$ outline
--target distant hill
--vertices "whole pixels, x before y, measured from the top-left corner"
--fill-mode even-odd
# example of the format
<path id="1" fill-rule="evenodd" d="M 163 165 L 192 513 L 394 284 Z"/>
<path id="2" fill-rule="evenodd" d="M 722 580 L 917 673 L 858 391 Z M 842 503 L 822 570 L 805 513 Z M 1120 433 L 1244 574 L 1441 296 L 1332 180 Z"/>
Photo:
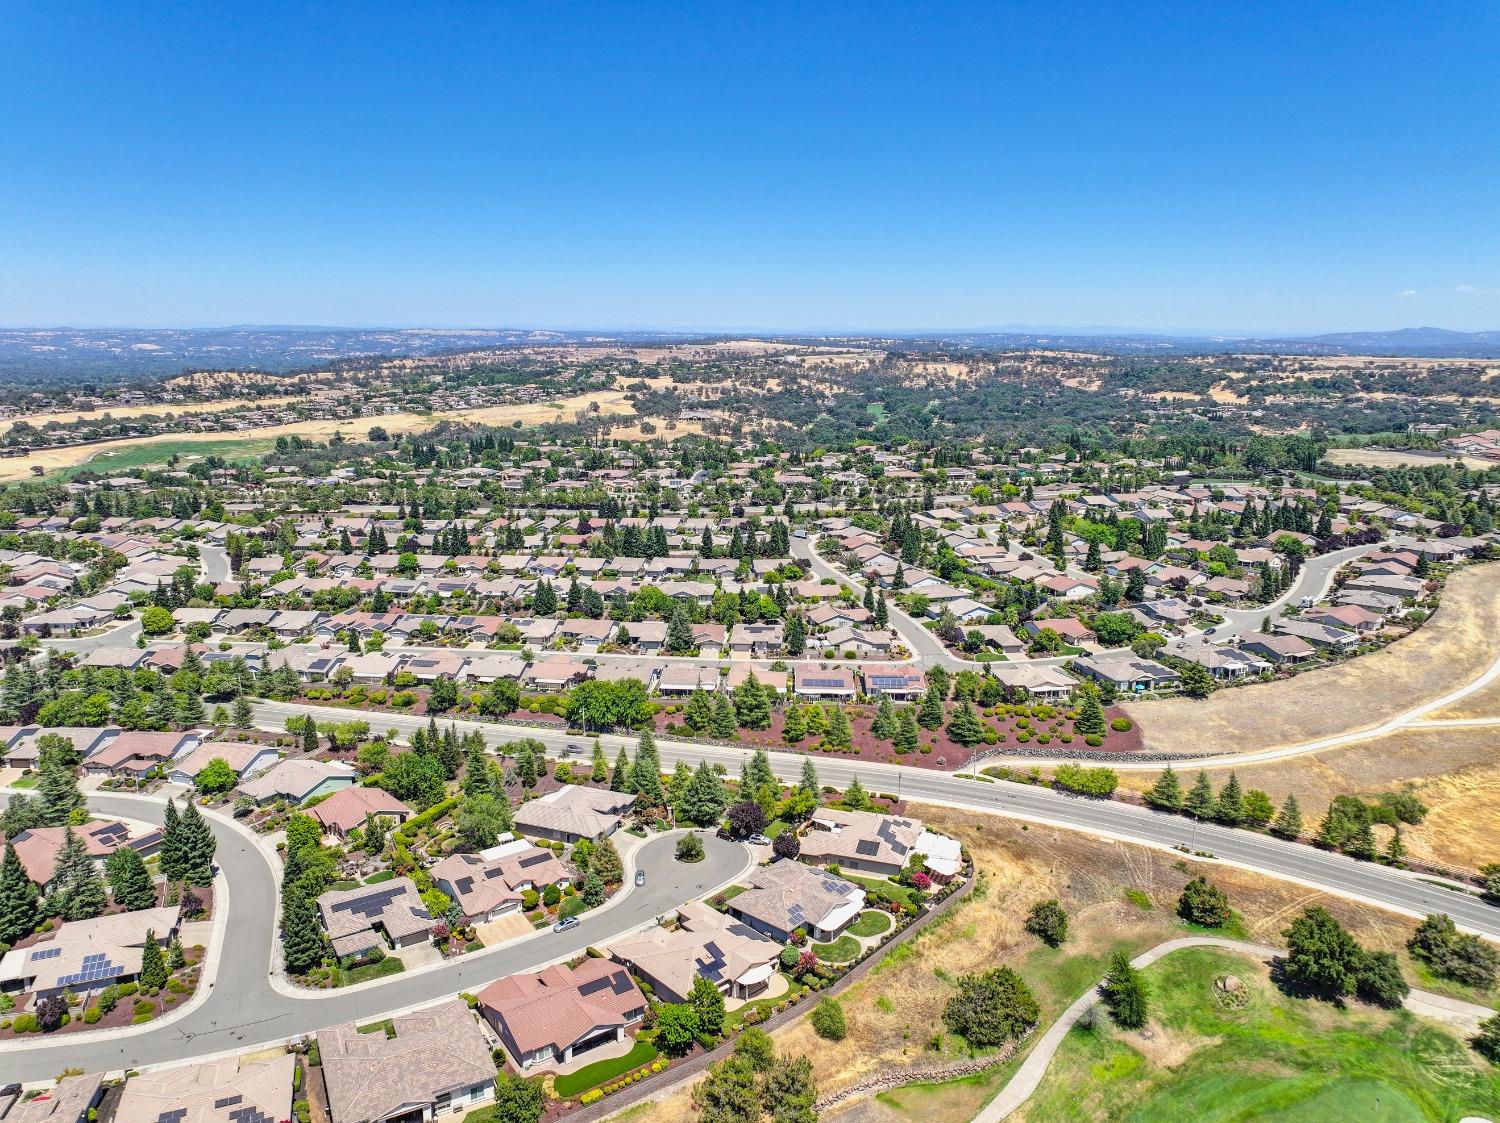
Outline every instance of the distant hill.
<path id="1" fill-rule="evenodd" d="M 1500 355 L 1500 331 L 1463 332 L 1433 327 L 1418 327 L 1385 332 L 1330 333 L 1309 337 L 1303 341 L 1340 348 L 1352 354 L 1383 354 L 1421 356 L 1457 356 L 1490 357 Z"/>

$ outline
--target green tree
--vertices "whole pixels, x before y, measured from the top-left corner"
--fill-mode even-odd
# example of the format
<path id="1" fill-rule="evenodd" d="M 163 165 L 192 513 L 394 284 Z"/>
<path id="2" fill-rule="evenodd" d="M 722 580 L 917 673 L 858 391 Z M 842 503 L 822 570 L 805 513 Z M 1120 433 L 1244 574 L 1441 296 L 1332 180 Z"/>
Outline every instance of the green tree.
<path id="1" fill-rule="evenodd" d="M 213 860 L 216 849 L 216 842 L 210 829 L 194 802 L 187 800 L 179 818 L 178 825 L 182 840 L 180 851 L 182 862 L 180 880 L 194 886 L 208 886 L 213 880 Z"/>
<path id="2" fill-rule="evenodd" d="M 73 762 L 61 752 L 43 752 L 39 759 L 39 774 L 38 790 L 43 825 L 64 826 L 72 820 L 74 812 L 84 809 L 84 799 L 78 786 Z"/>
<path id="3" fill-rule="evenodd" d="M 1475 1036 L 1470 1039 L 1471 1046 L 1493 1064 L 1500 1065 L 1500 1014 L 1496 1014 L 1482 1021 Z"/>
<path id="4" fill-rule="evenodd" d="M 589 860 L 590 871 L 596 873 L 607 884 L 617 884 L 623 880 L 623 867 L 621 859 L 612 841 L 606 836 L 602 836 L 595 840 L 594 847 Z"/>
<path id="5" fill-rule="evenodd" d="M 1036 902 L 1030 910 L 1025 923 L 1026 930 L 1051 947 L 1059 946 L 1067 939 L 1068 925 L 1068 916 L 1057 898 Z"/>
<path id="6" fill-rule="evenodd" d="M 293 975 L 304 975 L 320 963 L 324 954 L 324 936 L 315 905 L 311 900 L 294 892 L 289 899 L 284 898 L 282 911 L 283 955 L 286 970 Z"/>
<path id="7" fill-rule="evenodd" d="M 739 725 L 747 729 L 758 730 L 769 728 L 771 721 L 771 706 L 767 692 L 752 670 L 746 680 L 734 692 L 734 707 Z"/>
<path id="8" fill-rule="evenodd" d="M 1287 954 L 1283 962 L 1288 977 L 1311 988 L 1336 995 L 1346 995 L 1354 992 L 1359 968 L 1363 961 L 1364 953 L 1355 940 L 1331 914 L 1321 907 L 1307 908 L 1282 934 L 1287 940 Z"/>
<path id="9" fill-rule="evenodd" d="M 789 745 L 795 745 L 805 738 L 807 731 L 802 705 L 792 702 L 786 707 L 781 734 L 784 742 Z"/>
<path id="10" fill-rule="evenodd" d="M 149 993 L 154 993 L 166 985 L 168 978 L 168 972 L 159 944 L 155 938 L 154 933 L 148 932 L 142 955 L 142 963 L 138 976 L 138 981 L 141 988 Z"/>
<path id="11" fill-rule="evenodd" d="M 487 1114 L 497 1123 L 538 1123 L 543 1113 L 545 1105 L 543 1092 L 539 1082 L 516 1074 L 502 1073 L 495 1078 L 494 1101 Z"/>
<path id="12" fill-rule="evenodd" d="M 661 776 L 661 763 L 653 735 L 648 731 L 643 731 L 640 736 L 639 744 L 630 775 L 630 789 L 637 794 L 639 804 L 648 807 L 664 806 L 667 801 L 667 795 Z"/>
<path id="13" fill-rule="evenodd" d="M 1179 811 L 1183 809 L 1184 798 L 1179 778 L 1169 764 L 1165 771 L 1160 775 L 1144 797 L 1146 804 L 1167 811 Z"/>
<path id="14" fill-rule="evenodd" d="M 849 810 L 866 811 L 873 810 L 873 803 L 860 781 L 857 775 L 852 778 L 850 785 L 844 793 L 842 801 L 844 807 Z"/>
<path id="15" fill-rule="evenodd" d="M 700 827 L 712 826 L 720 819 L 727 804 L 727 795 L 717 771 L 706 761 L 700 761 L 693 774 L 678 810 L 679 815 L 686 821 Z"/>
<path id="16" fill-rule="evenodd" d="M 128 911 L 134 911 L 154 907 L 156 903 L 156 892 L 149 872 L 139 852 L 128 846 L 120 846 L 105 859 L 105 872 L 111 893 L 116 904 Z"/>
<path id="17" fill-rule="evenodd" d="M 669 1056 L 681 1056 L 690 1050 L 695 1043 L 700 1028 L 696 1011 L 690 1003 L 665 1003 L 659 1007 L 657 1017 L 657 1044 L 661 1051 Z"/>
<path id="18" fill-rule="evenodd" d="M 1206 771 L 1200 771 L 1193 787 L 1184 800 L 1184 808 L 1188 814 L 1200 819 L 1212 818 L 1216 804 L 1210 780 Z"/>
<path id="19" fill-rule="evenodd" d="M 1107 728 L 1103 709 L 1095 692 L 1089 690 L 1084 692 L 1085 696 L 1079 710 L 1079 715 L 1074 724 L 1076 732 L 1083 736 L 1103 736 Z"/>
<path id="20" fill-rule="evenodd" d="M 1227 894 L 1200 875 L 1187 882 L 1178 900 L 1177 909 L 1179 916 L 1190 923 L 1209 928 L 1220 928 L 1229 923 L 1232 913 Z"/>
<path id="21" fill-rule="evenodd" d="M 849 747 L 852 743 L 852 729 L 847 714 L 842 706 L 833 703 L 830 711 L 828 729 L 824 739 L 829 745 L 841 747 Z"/>
<path id="22" fill-rule="evenodd" d="M 954 713 L 947 730 L 948 737 L 956 743 L 966 747 L 971 747 L 981 742 L 984 737 L 984 727 L 968 700 L 962 702 Z"/>
<path id="23" fill-rule="evenodd" d="M 1037 1023 L 1041 1009 L 1022 978 L 1008 967 L 997 967 L 981 973 L 963 975 L 958 981 L 958 993 L 950 998 L 943 1011 L 943 1021 L 950 1031 L 964 1038 L 969 1045 L 978 1048 L 992 1048 L 1022 1036 Z"/>
<path id="24" fill-rule="evenodd" d="M 941 728 L 943 721 L 943 697 L 934 684 L 925 693 L 917 714 L 917 721 L 920 726 L 931 731 Z"/>
<path id="25" fill-rule="evenodd" d="M 896 730 L 896 724 L 893 706 L 888 695 L 882 695 L 878 705 L 875 717 L 872 722 L 871 731 L 873 735 L 883 740 L 892 740 Z"/>
<path id="26" fill-rule="evenodd" d="M 738 720 L 733 703 L 727 694 L 719 693 L 715 695 L 711 731 L 714 736 L 721 739 L 730 740 L 735 738 L 738 727 Z"/>
<path id="27" fill-rule="evenodd" d="M 1271 832 L 1281 838 L 1292 839 L 1300 838 L 1303 828 L 1303 821 L 1295 795 L 1289 793 L 1271 825 Z"/>
<path id="28" fill-rule="evenodd" d="M 9 945 L 34 931 L 41 920 L 38 888 L 27 875 L 13 844 L 6 842 L 3 861 L 0 865 L 0 942 Z"/>
<path id="29" fill-rule="evenodd" d="M 700 1032 L 711 1037 L 716 1037 L 722 1034 L 726 1012 L 724 997 L 716 985 L 701 974 L 696 976 L 687 998 L 697 1017 Z"/>
<path id="30" fill-rule="evenodd" d="M 1214 818 L 1225 825 L 1238 826 L 1244 822 L 1245 817 L 1243 793 L 1235 771 L 1231 771 L 1229 779 L 1219 793 L 1214 810 Z"/>
<path id="31" fill-rule="evenodd" d="M 232 709 L 232 722 L 235 727 L 241 729 L 253 729 L 254 719 L 252 708 L 248 696 L 241 694 L 234 701 Z"/>
<path id="32" fill-rule="evenodd" d="M 229 791 L 236 785 L 238 777 L 231 765 L 222 757 L 213 757 L 198 773 L 194 779 L 194 785 L 199 792 L 206 794 L 218 794 Z"/>
<path id="33" fill-rule="evenodd" d="M 510 832 L 514 826 L 510 806 L 503 796 L 499 798 L 487 791 L 465 796 L 454 819 L 454 829 L 467 848 L 474 851 L 484 850 L 495 845 L 502 833 Z"/>
<path id="34" fill-rule="evenodd" d="M 1361 999 L 1386 1008 L 1393 1009 L 1401 1007 L 1411 989 L 1403 978 L 1396 956 L 1390 952 L 1366 951 L 1357 969 L 1355 991 Z"/>
<path id="35" fill-rule="evenodd" d="M 618 752 L 613 770 L 610 777 L 610 790 L 617 792 L 629 791 L 631 765 L 625 748 L 622 744 Z"/>
<path id="36" fill-rule="evenodd" d="M 816 1108 L 818 1093 L 810 1060 L 805 1056 L 779 1058 L 764 1075 L 761 1094 L 762 1106 L 772 1123 L 816 1123 L 818 1116 Z"/>
<path id="37" fill-rule="evenodd" d="M 106 887 L 82 840 L 66 827 L 63 844 L 57 859 L 54 883 L 61 914 L 67 920 L 77 921 L 96 917 L 104 911 L 108 903 Z"/>
<path id="38" fill-rule="evenodd" d="M 897 718 L 893 745 L 899 755 L 907 755 L 918 750 L 920 742 L 919 728 L 912 706 L 902 707 Z"/>
<path id="39" fill-rule="evenodd" d="M 816 1005 L 810 1019 L 812 1027 L 817 1035 L 829 1041 L 842 1041 L 848 1033 L 844 1009 L 838 999 L 831 997 L 823 997 Z"/>
<path id="40" fill-rule="evenodd" d="M 699 1123 L 759 1123 L 762 1118 L 761 1093 L 756 1071 L 750 1059 L 736 1054 L 711 1066 L 705 1075 L 692 1089 L 691 1098 Z M 674 1033 L 680 1032 L 674 1023 Z"/>
<path id="41" fill-rule="evenodd" d="M 1103 989 L 1104 1001 L 1116 1023 L 1125 1029 L 1138 1029 L 1145 1025 L 1149 1015 L 1149 992 L 1142 974 L 1131 965 L 1128 952 L 1121 950 L 1115 952 L 1111 959 L 1110 968 L 1105 980 Z"/>
<path id="42" fill-rule="evenodd" d="M 146 607 L 142 612 L 141 617 L 142 630 L 149 636 L 159 636 L 166 635 L 172 632 L 175 626 L 171 610 L 155 605 Z"/>
<path id="43" fill-rule="evenodd" d="M 1245 791 L 1243 800 L 1244 824 L 1253 829 L 1264 829 L 1275 815 L 1275 809 L 1267 793 L 1259 789 L 1252 788 Z"/>
<path id="44" fill-rule="evenodd" d="M 596 736 L 593 743 L 590 778 L 593 783 L 604 783 L 608 781 L 609 775 L 609 765 L 600 742 Z"/>
<path id="45" fill-rule="evenodd" d="M 711 727 L 714 711 L 712 700 L 707 692 L 700 688 L 693 691 L 684 707 L 683 720 L 687 727 L 695 733 L 703 733 Z"/>
<path id="46" fill-rule="evenodd" d="M 694 640 L 692 625 L 685 606 L 679 603 L 672 611 L 668 623 L 666 643 L 669 654 L 676 655 L 687 655 L 696 651 L 697 646 Z"/>
<path id="47" fill-rule="evenodd" d="M 605 897 L 605 885 L 597 872 L 591 869 L 585 877 L 580 892 L 580 897 L 585 905 L 589 908 L 596 908 L 603 904 Z"/>
<path id="48" fill-rule="evenodd" d="M 810 757 L 806 757 L 803 762 L 798 785 L 800 791 L 816 796 L 820 794 L 821 790 L 819 779 L 815 764 Z"/>

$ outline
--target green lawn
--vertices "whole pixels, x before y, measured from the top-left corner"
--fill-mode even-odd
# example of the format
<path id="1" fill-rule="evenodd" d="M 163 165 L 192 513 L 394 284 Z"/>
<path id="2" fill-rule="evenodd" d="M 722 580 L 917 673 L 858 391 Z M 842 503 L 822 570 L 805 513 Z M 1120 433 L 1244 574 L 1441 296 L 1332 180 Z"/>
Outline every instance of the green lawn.
<path id="1" fill-rule="evenodd" d="M 921 898 L 921 894 L 912 889 L 881 878 L 865 877 L 841 869 L 839 876 L 869 891 L 880 891 L 905 904 L 915 907 Z"/>
<path id="2" fill-rule="evenodd" d="M 784 820 L 778 818 L 770 823 L 763 833 L 769 838 L 773 840 L 786 830 L 791 828 L 792 824 Z"/>
<path id="3" fill-rule="evenodd" d="M 390 956 L 376 963 L 365 965 L 348 970 L 338 968 L 336 974 L 336 985 L 340 987 L 348 986 L 401 973 L 405 967 L 399 959 Z"/>
<path id="4" fill-rule="evenodd" d="M 394 870 L 384 870 L 373 874 L 364 880 L 363 884 L 368 885 L 376 884 L 391 880 L 396 876 Z"/>
<path id="5" fill-rule="evenodd" d="M 232 463 L 246 463 L 255 461 L 275 448 L 274 439 L 227 437 L 221 440 L 190 441 L 186 440 L 165 441 L 151 444 L 121 444 L 117 447 L 105 445 L 99 453 L 83 464 L 48 473 L 48 480 L 67 480 L 85 471 L 106 473 L 128 469 L 165 464 L 171 456 L 176 455 L 183 461 L 219 456 Z"/>
<path id="6" fill-rule="evenodd" d="M 1069 1034 L 1028 1108 L 1029 1118 L 1053 1120 L 1222 1121 L 1251 1119 L 1325 1123 L 1355 1119 L 1374 1121 L 1453 1121 L 1466 1115 L 1500 1117 L 1500 1071 L 1479 1060 L 1457 1035 L 1407 1014 L 1287 997 L 1271 985 L 1262 966 L 1250 959 L 1206 948 L 1175 952 L 1147 970 L 1156 1025 L 1150 1042 L 1118 1032 L 1105 1017 Z M 1223 1010 L 1214 997 L 1213 980 L 1232 973 L 1247 984 L 1250 1000 L 1242 1010 Z"/>
<path id="7" fill-rule="evenodd" d="M 1023 1053 L 996 1067 L 974 1074 L 943 1081 L 911 1083 L 879 1094 L 875 1098 L 883 1105 L 894 1110 L 902 1119 L 917 1123 L 931 1123 L 935 1120 L 969 1120 L 1003 1088 L 1025 1057 Z"/>
<path id="8" fill-rule="evenodd" d="M 381 1032 L 388 1038 L 395 1038 L 395 1031 L 392 1019 L 388 1018 L 365 1025 L 356 1027 L 358 1033 L 363 1034 Z"/>
<path id="9" fill-rule="evenodd" d="M 811 945 L 818 957 L 826 962 L 835 963 L 850 962 L 858 956 L 861 948 L 860 943 L 850 935 L 844 933 L 831 943 L 822 944 L 816 943 Z"/>
<path id="10" fill-rule="evenodd" d="M 33 774 L 17 778 L 12 781 L 10 786 L 19 789 L 31 789 L 37 787 L 39 780 L 39 775 Z"/>
<path id="11" fill-rule="evenodd" d="M 727 901 L 732 899 L 742 893 L 748 891 L 749 886 L 739 885 L 733 885 L 713 895 L 705 900 L 711 903 L 721 896 Z"/>
<path id="12" fill-rule="evenodd" d="M 629 1053 L 619 1057 L 602 1060 L 585 1066 L 572 1073 L 556 1077 L 554 1081 L 554 1089 L 559 1098 L 567 1099 L 572 1098 L 600 1084 L 650 1063 L 659 1055 L 656 1047 L 648 1042 L 637 1042 Z"/>
<path id="13" fill-rule="evenodd" d="M 777 997 L 752 1000 L 727 1013 L 725 1021 L 726 1030 L 739 1026 L 743 1021 L 746 1014 L 753 1010 L 768 1011 L 777 1004 L 786 1001 L 795 994 L 799 994 L 809 989 L 803 984 L 797 983 L 788 978 L 788 991 Z"/>
<path id="14" fill-rule="evenodd" d="M 886 932 L 892 927 L 893 922 L 890 914 L 877 910 L 868 910 L 861 913 L 847 929 L 848 934 L 858 937 L 870 937 Z"/>

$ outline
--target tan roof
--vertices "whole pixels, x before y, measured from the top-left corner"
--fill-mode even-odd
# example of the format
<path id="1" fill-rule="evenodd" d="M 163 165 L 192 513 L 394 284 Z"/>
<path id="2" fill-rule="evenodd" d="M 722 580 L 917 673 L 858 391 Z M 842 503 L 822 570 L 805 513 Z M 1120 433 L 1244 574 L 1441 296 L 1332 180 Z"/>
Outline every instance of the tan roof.
<path id="1" fill-rule="evenodd" d="M 504 1027 L 522 1054 L 530 1054 L 549 1046 L 560 1052 L 600 1028 L 627 1024 L 630 1015 L 645 1008 L 646 1000 L 622 965 L 605 959 L 586 959 L 573 970 L 557 964 L 535 974 L 518 974 L 499 979 L 478 993 L 479 1008 L 493 1013 L 494 1019 Z"/>
<path id="2" fill-rule="evenodd" d="M 353 769 L 345 765 L 311 759 L 295 759 L 282 761 L 240 785 L 240 790 L 255 799 L 263 800 L 278 796 L 301 799 L 321 782 L 330 777 L 347 777 L 352 780 L 355 774 Z"/>
<path id="3" fill-rule="evenodd" d="M 31 1100 L 17 1103 L 5 1116 L 5 1123 L 83 1123 L 100 1090 L 104 1074 L 65 1076 L 59 1080 L 55 1089 Z"/>
<path id="4" fill-rule="evenodd" d="M 68 830 L 81 840 L 87 853 L 94 858 L 106 857 L 128 841 L 128 828 L 118 820 L 95 821 L 72 827 L 38 827 L 18 832 L 12 841 L 29 878 L 39 885 L 45 886 L 51 881 L 56 871 L 56 863 L 65 843 Z"/>
<path id="5" fill-rule="evenodd" d="M 588 838 L 609 832 L 635 801 L 631 794 L 578 786 L 568 786 L 526 803 L 515 811 L 514 820 L 519 829 L 562 831 Z"/>
<path id="6" fill-rule="evenodd" d="M 108 914 L 87 920 L 66 922 L 49 939 L 23 949 L 13 949 L 0 960 L 0 981 L 26 980 L 28 989 L 40 992 L 73 985 L 80 990 L 134 977 L 140 969 L 147 933 L 153 933 L 161 943 L 179 926 L 180 907 L 167 906 L 128 912 Z"/>
<path id="7" fill-rule="evenodd" d="M 312 808 L 310 812 L 325 828 L 346 831 L 363 825 L 369 814 L 410 814 L 412 809 L 383 789 L 356 785 L 340 790 Z"/>
<path id="8" fill-rule="evenodd" d="M 477 1020 L 462 1001 L 454 999 L 422 1011 L 393 1017 L 394 1038 L 378 1032 L 360 1034 L 352 1022 L 316 1034 L 333 1123 L 359 1123 L 382 1119 L 405 1106 L 431 1103 L 440 1093 L 492 1081 L 498 1073 L 485 1035 Z"/>
<path id="9" fill-rule="evenodd" d="M 766 923 L 780 931 L 789 933 L 812 926 L 821 927 L 832 914 L 842 912 L 847 916 L 850 906 L 863 904 L 864 892 L 850 882 L 797 861 L 782 860 L 752 871 L 748 879 L 752 887 L 732 899 L 732 910 L 747 917 Z"/>
<path id="10" fill-rule="evenodd" d="M 267 751 L 275 752 L 275 746 L 253 741 L 242 742 L 226 741 L 222 742 L 206 742 L 173 764 L 172 769 L 194 777 L 214 759 L 223 759 L 238 775 L 260 754 Z"/>
<path id="11" fill-rule="evenodd" d="M 433 923 L 411 878 L 399 877 L 377 884 L 327 892 L 318 897 L 317 904 L 336 953 L 340 955 L 355 954 L 380 941 L 374 930 L 379 926 L 394 941 L 428 930 Z"/>
<path id="12" fill-rule="evenodd" d="M 488 860 L 479 854 L 453 854 L 445 858 L 429 870 L 434 880 L 444 885 L 466 916 L 479 916 L 487 913 L 506 901 L 519 900 L 524 890 L 557 883 L 571 876 L 570 869 L 549 850 L 527 845 L 512 852 Z"/>
<path id="13" fill-rule="evenodd" d="M 287 1054 L 242 1064 L 236 1057 L 135 1075 L 127 1082 L 114 1113 L 114 1123 L 157 1123 L 169 1113 L 181 1112 L 175 1123 L 280 1123 L 292 1116 L 294 1055 Z"/>
<path id="14" fill-rule="evenodd" d="M 610 945 L 608 950 L 613 958 L 633 966 L 637 972 L 684 999 L 697 976 L 701 974 L 717 984 L 738 979 L 753 968 L 770 963 L 779 953 L 781 945 L 738 920 L 724 915 L 697 901 L 679 908 L 679 926 L 674 931 L 660 926 Z"/>
<path id="15" fill-rule="evenodd" d="M 801 854 L 809 860 L 828 861 L 850 858 L 901 866 L 905 865 L 923 828 L 923 821 L 913 818 L 881 815 L 876 813 L 819 807 L 812 815 L 812 828 L 802 836 Z"/>

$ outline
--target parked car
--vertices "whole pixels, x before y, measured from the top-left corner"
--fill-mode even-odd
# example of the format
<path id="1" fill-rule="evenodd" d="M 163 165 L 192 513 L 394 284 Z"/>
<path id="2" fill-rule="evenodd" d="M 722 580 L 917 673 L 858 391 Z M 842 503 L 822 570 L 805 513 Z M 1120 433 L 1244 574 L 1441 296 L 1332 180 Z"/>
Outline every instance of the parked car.
<path id="1" fill-rule="evenodd" d="M 758 833 L 750 836 L 748 840 L 751 844 L 758 845 L 770 845 L 772 840 L 768 836 Z"/>
<path id="2" fill-rule="evenodd" d="M 553 927 L 554 932 L 562 932 L 578 926 L 580 922 L 576 916 L 570 916 L 560 919 Z"/>
<path id="3" fill-rule="evenodd" d="M 642 870 L 637 870 L 635 874 L 635 886 L 644 886 L 646 883 L 646 873 Z"/>

